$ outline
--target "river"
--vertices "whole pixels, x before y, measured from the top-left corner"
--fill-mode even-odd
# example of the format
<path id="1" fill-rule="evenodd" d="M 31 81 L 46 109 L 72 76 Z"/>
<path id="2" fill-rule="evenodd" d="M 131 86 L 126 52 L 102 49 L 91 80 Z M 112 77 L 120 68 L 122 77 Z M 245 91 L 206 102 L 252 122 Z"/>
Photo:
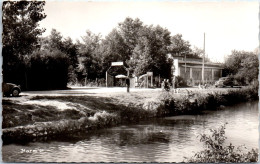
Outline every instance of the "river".
<path id="1" fill-rule="evenodd" d="M 226 129 L 226 135 L 227 139 L 224 143 L 228 144 L 231 142 L 234 146 L 244 145 L 249 149 L 254 148 L 258 148 L 258 102 L 249 102 L 230 107 L 226 107 L 213 111 L 206 111 L 202 114 L 198 115 L 188 115 L 169 117 L 141 122 L 137 124 L 129 124 L 95 131 L 90 134 L 76 134 L 72 137 L 53 140 L 41 141 L 37 141 L 26 143 L 18 143 L 4 144 L 2 147 L 2 158 L 4 162 L 182 162 L 185 157 L 191 157 L 194 153 L 203 149 L 203 145 L 199 140 L 199 135 L 204 133 L 209 134 L 209 129 L 215 129 L 227 122 Z"/>

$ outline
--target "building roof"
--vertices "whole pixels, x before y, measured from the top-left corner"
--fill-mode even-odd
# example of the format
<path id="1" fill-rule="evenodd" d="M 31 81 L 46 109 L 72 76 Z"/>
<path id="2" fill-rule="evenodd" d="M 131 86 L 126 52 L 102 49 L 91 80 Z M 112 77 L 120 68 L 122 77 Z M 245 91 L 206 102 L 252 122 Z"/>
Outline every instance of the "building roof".
<path id="1" fill-rule="evenodd" d="M 186 67 L 199 68 L 201 68 L 203 63 L 202 60 L 198 61 L 199 60 L 191 60 L 191 58 L 188 59 L 190 60 L 182 60 L 178 59 L 178 63 L 183 66 L 186 64 Z M 205 68 L 210 68 L 223 69 L 223 68 L 221 63 L 205 62 L 204 64 Z"/>

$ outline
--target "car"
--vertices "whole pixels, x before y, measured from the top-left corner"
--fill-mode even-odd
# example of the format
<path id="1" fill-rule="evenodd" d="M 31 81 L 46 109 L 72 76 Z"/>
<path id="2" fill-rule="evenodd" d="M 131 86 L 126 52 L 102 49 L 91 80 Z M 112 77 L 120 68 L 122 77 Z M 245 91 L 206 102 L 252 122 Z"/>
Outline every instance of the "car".
<path id="1" fill-rule="evenodd" d="M 230 77 L 222 77 L 217 81 L 215 83 L 215 87 L 224 87 L 228 86 L 233 87 L 234 85 L 234 79 Z"/>
<path id="2" fill-rule="evenodd" d="M 3 83 L 2 86 L 2 91 L 4 96 L 9 96 L 18 97 L 21 92 L 21 90 L 20 86 L 12 83 Z"/>

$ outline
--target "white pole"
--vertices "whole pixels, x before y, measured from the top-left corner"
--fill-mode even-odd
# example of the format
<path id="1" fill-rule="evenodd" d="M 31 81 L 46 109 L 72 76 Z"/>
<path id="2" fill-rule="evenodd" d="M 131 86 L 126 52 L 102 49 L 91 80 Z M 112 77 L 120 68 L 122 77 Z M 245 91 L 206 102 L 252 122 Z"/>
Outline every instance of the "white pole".
<path id="1" fill-rule="evenodd" d="M 108 87 L 108 72 L 106 70 L 106 87 Z"/>
<path id="2" fill-rule="evenodd" d="M 204 42 L 203 51 L 203 55 L 202 68 L 202 84 L 204 84 L 204 73 L 205 69 L 204 71 L 205 57 L 205 32 L 204 34 Z"/>

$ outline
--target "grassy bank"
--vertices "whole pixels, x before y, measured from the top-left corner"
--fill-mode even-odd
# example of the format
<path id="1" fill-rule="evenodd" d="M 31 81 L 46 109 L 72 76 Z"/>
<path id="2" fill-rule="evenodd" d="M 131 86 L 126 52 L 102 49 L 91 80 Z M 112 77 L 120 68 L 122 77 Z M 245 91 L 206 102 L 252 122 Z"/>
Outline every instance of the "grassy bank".
<path id="1" fill-rule="evenodd" d="M 258 94 L 258 86 L 249 86 L 251 87 L 247 87 L 239 89 L 234 90 L 232 89 L 226 91 L 228 92 L 214 92 L 203 94 L 199 93 L 198 91 L 196 92 L 189 92 L 185 95 L 183 95 L 179 98 L 175 98 L 173 94 L 167 93 L 165 93 L 162 97 L 162 104 L 159 106 L 158 111 L 158 115 L 161 116 L 168 116 L 186 114 L 194 114 L 199 113 L 204 110 L 214 110 L 220 107 L 233 105 L 238 103 L 257 100 L 259 99 Z"/>
<path id="2" fill-rule="evenodd" d="M 15 101 L 12 99 L 3 99 L 3 120 L 2 124 L 3 132 L 3 137 L 4 142 L 20 139 L 28 139 L 64 135 L 82 131 L 85 132 L 111 126 L 132 122 L 136 122 L 153 117 L 159 117 L 186 114 L 195 114 L 205 110 L 215 109 L 221 106 L 234 105 L 232 104 L 258 99 L 258 89 L 254 86 L 245 88 L 229 90 L 225 92 L 210 92 L 188 91 L 184 94 L 174 94 L 170 92 L 161 92 L 157 97 L 146 99 L 139 95 L 132 94 L 127 96 L 128 98 L 121 96 L 108 97 L 82 96 L 48 96 L 22 97 L 20 101 Z"/>
<path id="3" fill-rule="evenodd" d="M 30 140 L 36 138 L 48 137 L 64 135 L 68 135 L 75 132 L 86 132 L 102 128 L 130 122 L 135 122 L 151 117 L 155 117 L 156 115 L 155 111 L 144 110 L 141 104 L 137 104 L 129 103 L 128 105 L 120 103 L 114 103 L 118 100 L 111 98 L 88 96 L 38 96 L 26 98 L 26 101 L 17 102 L 7 99 L 8 100 L 3 99 L 2 103 L 3 107 L 3 120 L 2 124 L 3 132 L 3 137 L 4 142 L 12 142 L 18 139 L 21 140 Z"/>

